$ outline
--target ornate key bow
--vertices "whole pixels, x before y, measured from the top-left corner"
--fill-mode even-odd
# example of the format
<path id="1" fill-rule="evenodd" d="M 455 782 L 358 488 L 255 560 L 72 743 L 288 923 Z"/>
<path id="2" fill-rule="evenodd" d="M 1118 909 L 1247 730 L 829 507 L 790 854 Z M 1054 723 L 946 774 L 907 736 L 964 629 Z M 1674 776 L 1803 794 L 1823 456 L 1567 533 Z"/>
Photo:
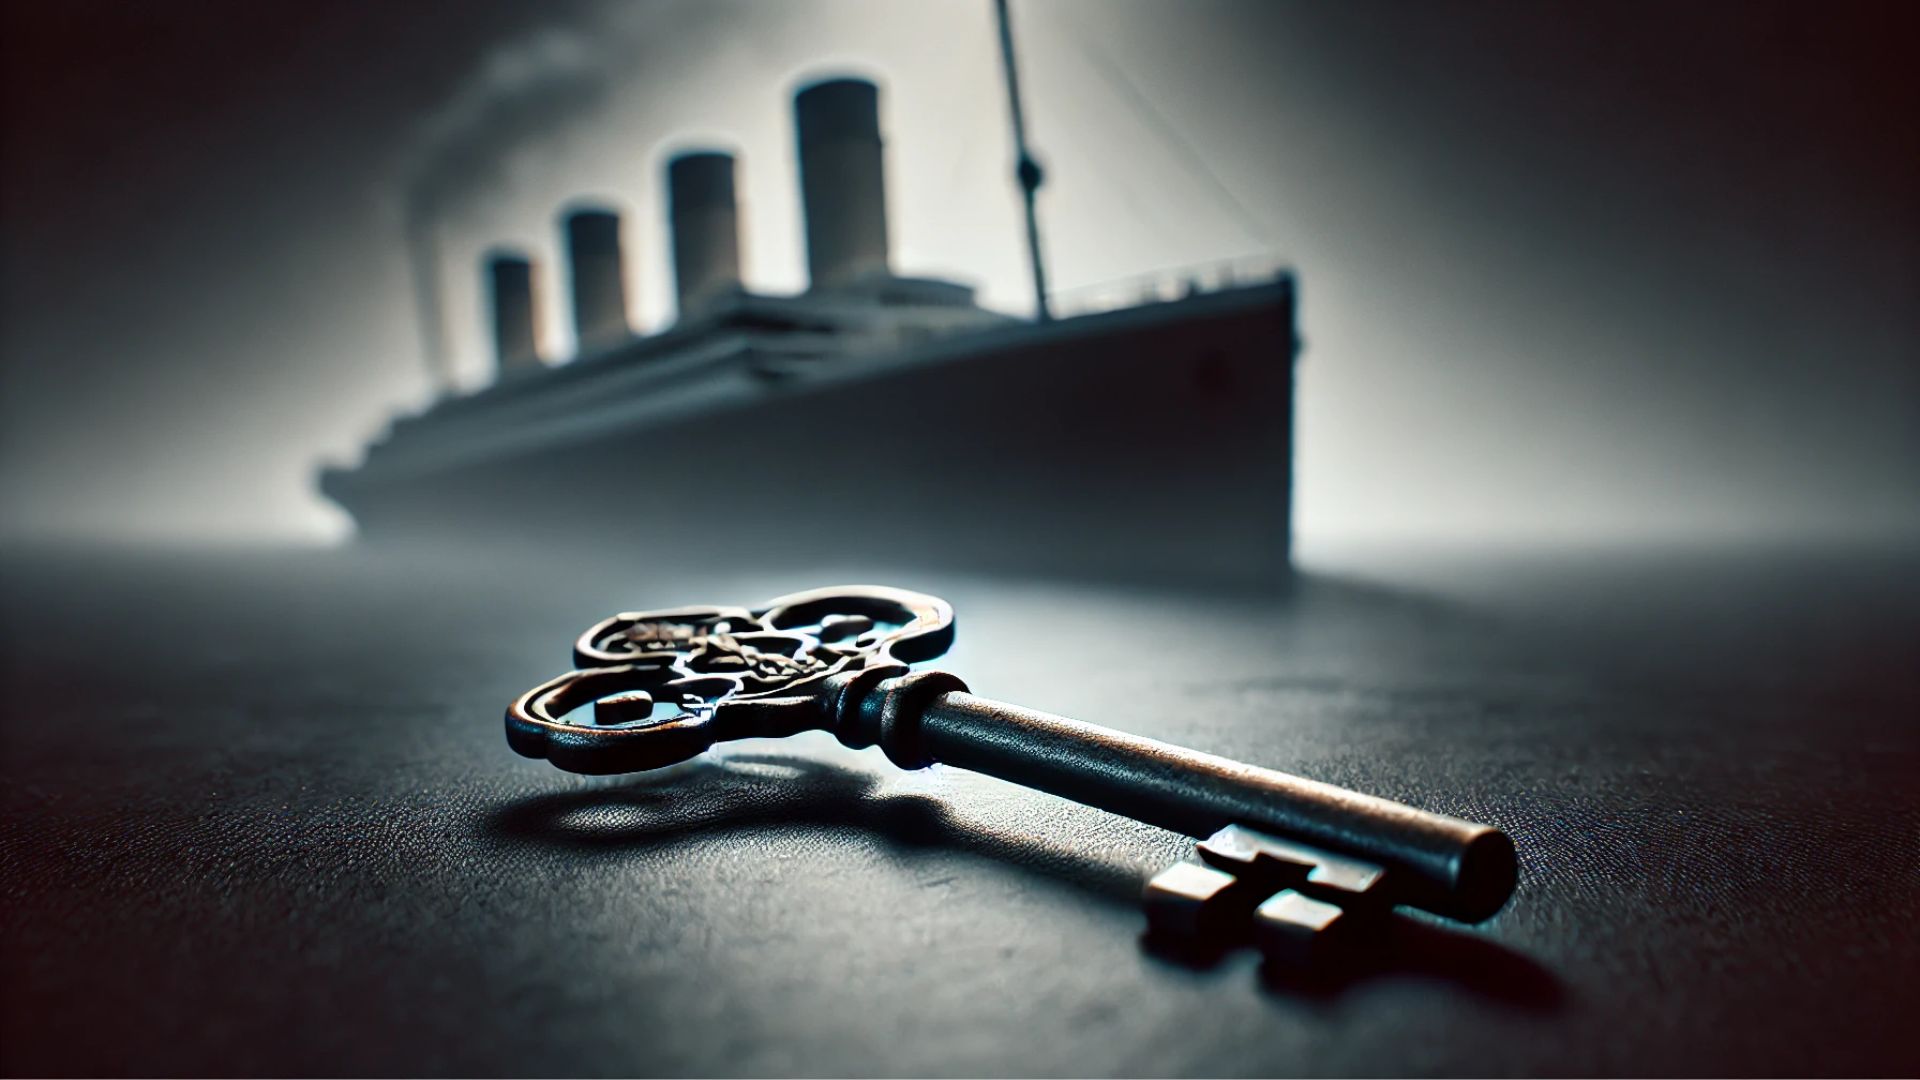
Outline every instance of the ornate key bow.
<path id="1" fill-rule="evenodd" d="M 696 607 L 618 614 L 589 628 L 575 643 L 575 669 L 523 694 L 507 711 L 507 735 L 514 750 L 573 772 L 603 774 L 649 770 L 692 758 L 718 742 L 753 737 L 781 737 L 820 726 L 835 731 L 839 718 L 826 711 L 843 702 L 848 687 L 908 673 L 908 664 L 941 656 L 953 641 L 953 613 L 948 603 L 932 596 L 874 585 L 813 590 L 781 597 L 760 608 Z M 591 701 L 595 705 L 593 725 L 568 723 L 565 715 Z"/>

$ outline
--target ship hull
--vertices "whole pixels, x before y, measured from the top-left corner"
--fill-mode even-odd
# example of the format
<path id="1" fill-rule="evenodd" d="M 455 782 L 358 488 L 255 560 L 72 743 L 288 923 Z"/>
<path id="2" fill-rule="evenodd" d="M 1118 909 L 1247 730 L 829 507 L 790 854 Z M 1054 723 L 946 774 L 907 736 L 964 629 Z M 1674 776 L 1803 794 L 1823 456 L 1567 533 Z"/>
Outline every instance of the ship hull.
<path id="1" fill-rule="evenodd" d="M 385 470 L 380 460 L 323 476 L 323 490 L 351 513 L 366 543 L 524 544 L 587 557 L 721 560 L 768 568 L 919 564 L 1055 575 L 1268 581 L 1284 576 L 1289 558 L 1295 309 L 1291 280 L 1273 284 L 978 335 L 947 343 L 929 359 L 839 379 L 765 379 L 750 392 L 685 418 L 597 426 L 577 437 L 424 470 Z"/>

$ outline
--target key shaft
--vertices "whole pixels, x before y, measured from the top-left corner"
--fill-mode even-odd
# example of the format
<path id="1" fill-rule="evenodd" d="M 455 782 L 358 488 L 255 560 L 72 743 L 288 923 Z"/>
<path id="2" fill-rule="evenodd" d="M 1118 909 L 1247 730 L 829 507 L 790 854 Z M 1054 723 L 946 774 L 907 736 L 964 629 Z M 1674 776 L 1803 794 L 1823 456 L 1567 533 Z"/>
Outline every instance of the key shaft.
<path id="1" fill-rule="evenodd" d="M 1235 823 L 1380 863 L 1394 876 L 1398 900 L 1457 920 L 1477 923 L 1503 907 L 1516 884 L 1516 858 L 1511 840 L 1497 829 L 1327 784 L 1067 718 L 972 695 L 950 674 L 927 672 L 881 682 L 857 704 L 865 733 L 900 765 L 917 768 L 933 761 L 990 775 L 1201 839 Z"/>

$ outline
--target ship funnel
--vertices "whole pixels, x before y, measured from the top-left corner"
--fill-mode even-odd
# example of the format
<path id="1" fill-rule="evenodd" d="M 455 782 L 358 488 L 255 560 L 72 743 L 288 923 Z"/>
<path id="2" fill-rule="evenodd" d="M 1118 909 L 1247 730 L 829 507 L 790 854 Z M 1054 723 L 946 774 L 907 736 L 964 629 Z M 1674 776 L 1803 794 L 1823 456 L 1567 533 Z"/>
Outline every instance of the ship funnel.
<path id="1" fill-rule="evenodd" d="M 890 273 L 877 85 L 860 79 L 834 79 L 806 86 L 794 96 L 809 275 L 812 289 L 831 288 Z"/>
<path id="2" fill-rule="evenodd" d="M 571 273 L 571 293 L 579 353 L 584 353 L 620 344 L 631 336 L 627 315 L 627 295 L 620 237 L 621 222 L 618 213 L 602 208 L 582 208 L 567 214 L 564 223 Z"/>
<path id="3" fill-rule="evenodd" d="M 740 251 L 735 184 L 735 158 L 727 152 L 700 152 L 676 155 L 667 165 L 669 212 L 677 304 L 682 318 L 714 299 L 740 289 Z"/>
<path id="4" fill-rule="evenodd" d="M 521 371 L 537 368 L 541 363 L 537 345 L 536 314 L 534 287 L 534 264 L 527 256 L 509 252 L 496 252 L 487 258 L 487 274 L 491 291 L 495 348 L 499 375 L 505 377 Z"/>

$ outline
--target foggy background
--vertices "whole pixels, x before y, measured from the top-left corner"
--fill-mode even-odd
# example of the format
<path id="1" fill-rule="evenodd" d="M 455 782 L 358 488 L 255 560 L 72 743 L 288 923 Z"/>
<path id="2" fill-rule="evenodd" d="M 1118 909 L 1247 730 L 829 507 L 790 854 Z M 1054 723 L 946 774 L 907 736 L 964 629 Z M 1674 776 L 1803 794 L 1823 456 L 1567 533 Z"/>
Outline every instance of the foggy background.
<path id="1" fill-rule="evenodd" d="M 1060 292 L 1223 257 L 1270 255 L 1298 270 L 1302 288 L 1297 527 L 1302 536 L 1900 538 L 1920 533 L 1920 141 L 1915 138 L 1914 17 L 1907 5 L 1391 3 L 1294 4 L 1014 1 L 1031 135 L 1049 176 L 1040 204 L 1052 282 Z M 896 268 L 975 281 L 989 307 L 1030 311 L 1006 113 L 989 0 L 594 3 L 87 3 L 5 7 L 4 198 L 4 526 L 9 533 L 196 540 L 342 536 L 347 521 L 312 490 L 318 461 L 351 461 L 391 415 L 429 400 L 406 257 L 409 222 L 431 222 L 447 287 L 447 324 L 464 386 L 487 380 L 477 257 L 492 243 L 527 245 L 543 260 L 548 351 L 569 356 L 555 215 L 571 197 L 607 198 L 624 209 L 636 324 L 650 330 L 671 317 L 660 171 L 669 148 L 737 146 L 747 285 L 789 291 L 804 284 L 789 98 L 796 79 L 851 70 L 880 79 Z"/>

